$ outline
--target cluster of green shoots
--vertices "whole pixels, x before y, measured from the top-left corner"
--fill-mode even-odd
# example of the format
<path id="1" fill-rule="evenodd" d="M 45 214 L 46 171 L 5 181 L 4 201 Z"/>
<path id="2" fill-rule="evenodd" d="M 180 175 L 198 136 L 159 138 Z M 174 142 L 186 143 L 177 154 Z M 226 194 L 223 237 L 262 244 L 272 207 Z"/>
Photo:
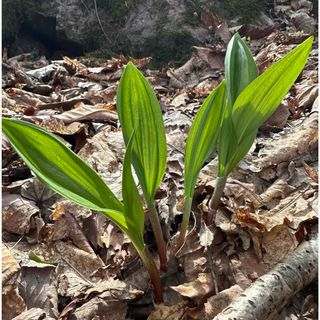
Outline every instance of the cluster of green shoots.
<path id="1" fill-rule="evenodd" d="M 167 256 L 166 247 L 155 203 L 155 195 L 166 170 L 166 139 L 162 113 L 155 94 L 148 82 L 132 63 L 128 63 L 121 78 L 117 93 L 117 109 L 126 147 L 122 177 L 122 202 L 117 198 L 97 173 L 52 134 L 39 127 L 23 121 L 4 118 L 2 124 L 4 132 L 17 152 L 29 167 L 44 184 L 66 198 L 84 207 L 100 212 L 110 219 L 129 237 L 148 271 L 154 290 L 155 301 L 159 303 L 163 301 L 163 291 L 158 268 L 144 241 L 144 203 L 147 208 L 157 246 L 161 270 L 165 272 L 167 265 Z M 303 69 L 310 51 L 313 38 L 309 38 L 260 75 L 249 48 L 239 35 L 235 33 L 228 46 L 225 59 L 225 80 L 205 99 L 192 124 L 185 146 L 184 197 L 183 217 L 175 250 L 179 249 L 184 243 L 188 227 L 193 195 L 199 172 L 212 153 L 217 149 L 218 153 L 218 168 L 215 191 L 209 203 L 209 212 L 205 219 L 208 225 L 212 224 L 215 212 L 217 208 L 228 176 L 250 149 L 255 139 L 259 126 L 269 118 L 279 105 Z M 143 196 L 141 196 L 133 177 L 132 166 L 139 181 Z"/>

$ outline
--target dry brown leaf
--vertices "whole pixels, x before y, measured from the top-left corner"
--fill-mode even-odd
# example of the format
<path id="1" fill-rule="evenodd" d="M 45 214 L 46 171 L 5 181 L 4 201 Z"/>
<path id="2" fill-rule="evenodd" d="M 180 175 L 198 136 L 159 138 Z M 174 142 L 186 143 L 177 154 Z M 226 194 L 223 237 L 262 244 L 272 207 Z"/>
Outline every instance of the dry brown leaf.
<path id="1" fill-rule="evenodd" d="M 69 204 L 68 202 L 64 201 L 56 204 L 56 208 L 52 214 L 53 220 L 57 221 L 62 220 L 59 224 L 60 225 L 67 229 L 68 235 L 75 245 L 79 248 L 87 252 L 87 253 L 94 254 L 94 252 L 82 230 L 81 226 L 72 214 L 70 210 L 73 206 L 73 204 Z"/>
<path id="2" fill-rule="evenodd" d="M 16 282 L 20 268 L 19 264 L 18 263 L 15 259 L 6 245 L 2 244 L 2 287 L 3 291 L 2 291 L 5 295 L 9 290 L 10 292 L 11 288 L 16 286 Z"/>
<path id="3" fill-rule="evenodd" d="M 54 319 L 58 318 L 58 295 L 56 286 L 56 282 L 54 268 L 52 265 L 46 265 L 46 268 L 41 264 L 41 268 L 33 267 L 23 267 L 21 272 L 20 289 L 21 295 L 26 303 L 28 309 L 35 308 L 39 308 L 43 309 L 46 313 L 48 315 Z"/>
<path id="4" fill-rule="evenodd" d="M 281 103 L 280 105 L 275 111 L 265 122 L 260 128 L 260 130 L 265 131 L 274 131 L 274 129 L 278 130 L 284 128 L 290 115 L 288 108 L 285 104 Z"/>
<path id="5" fill-rule="evenodd" d="M 276 227 L 275 227 L 269 232 L 265 233 L 262 239 L 261 246 L 263 249 L 263 260 L 268 267 L 269 270 L 284 258 L 290 253 L 294 251 L 294 249 L 298 246 L 298 242 L 290 229 L 285 225 L 281 225 Z"/>
<path id="6" fill-rule="evenodd" d="M 233 286 L 220 292 L 214 296 L 210 297 L 206 303 L 204 304 L 205 310 L 205 319 L 207 320 L 211 320 L 219 313 L 225 308 L 244 291 L 243 290 L 239 285 L 233 285 Z"/>
<path id="7" fill-rule="evenodd" d="M 22 235 L 26 234 L 30 231 L 31 227 L 30 221 L 31 217 L 39 212 L 39 208 L 35 204 L 34 202 L 23 198 L 17 194 L 12 194 L 4 193 L 2 197 L 2 209 L 3 207 L 2 216 L 2 223 L 3 229 L 9 232 Z"/>
<path id="8" fill-rule="evenodd" d="M 286 161 L 290 160 L 299 159 L 303 154 L 307 153 L 316 148 L 318 139 L 318 129 L 316 123 L 312 123 L 307 126 L 298 126 L 294 128 L 288 132 L 280 136 L 275 139 L 271 139 L 265 140 L 264 146 L 259 152 L 259 156 L 257 159 L 253 159 L 253 164 L 250 168 L 254 171 L 261 170 L 267 167 L 273 166 Z"/>
<path id="9" fill-rule="evenodd" d="M 90 320 L 94 319 L 105 320 L 125 320 L 128 307 L 126 303 L 121 302 L 111 298 L 110 301 L 102 296 L 96 296 L 88 301 L 71 313 L 68 319 L 73 320 Z"/>
<path id="10" fill-rule="evenodd" d="M 213 69 L 221 69 L 221 71 L 224 67 L 224 56 L 225 54 L 224 50 L 219 50 L 210 48 L 194 47 L 196 49 L 196 53 L 200 59 L 201 58 L 204 61 L 208 63 L 212 70 Z"/>
<path id="11" fill-rule="evenodd" d="M 20 271 L 20 267 L 15 259 L 6 245 L 2 244 L 2 319 L 6 320 L 10 320 L 21 313 L 26 310 L 26 305 L 18 290 L 17 283 L 18 278 Z"/>
<path id="12" fill-rule="evenodd" d="M 187 303 L 186 301 L 182 301 L 172 306 L 157 306 L 155 310 L 150 314 L 147 320 L 160 320 L 158 319 L 167 320 L 180 320 L 184 319 L 184 317 L 186 310 Z"/>
<path id="13" fill-rule="evenodd" d="M 9 320 L 16 319 L 15 317 L 20 315 L 22 313 L 27 309 L 25 302 L 21 296 L 19 292 L 17 287 L 16 287 L 10 291 L 6 294 L 2 294 L 2 315 L 1 319 L 5 320 Z M 24 318 L 22 319 L 26 319 L 28 318 Z"/>
<path id="14" fill-rule="evenodd" d="M 69 244 L 59 241 L 55 245 L 57 252 L 66 263 L 83 276 L 88 280 L 90 277 L 96 270 L 105 266 L 100 258 L 94 254 L 90 254 Z"/>
<path id="15" fill-rule="evenodd" d="M 89 139 L 83 148 L 79 151 L 78 155 L 96 170 L 99 174 L 105 181 L 109 187 L 117 197 L 121 199 L 122 195 L 122 189 L 121 185 L 122 179 L 122 165 L 121 163 L 123 155 L 124 149 L 124 144 L 122 138 L 121 138 L 122 148 L 121 153 L 117 153 L 113 151 L 109 145 L 109 143 L 115 135 L 121 137 L 121 131 L 119 134 L 116 131 L 115 133 L 107 129 L 105 129 L 96 134 L 93 138 Z"/>
<path id="16" fill-rule="evenodd" d="M 263 38 L 269 35 L 276 30 L 276 27 L 273 25 L 268 26 L 264 27 L 261 27 L 249 24 L 245 24 L 240 27 L 237 32 L 242 36 L 240 37 L 248 37 L 253 40 Z"/>
<path id="17" fill-rule="evenodd" d="M 34 121 L 48 122 L 53 121 L 54 118 L 58 122 L 62 122 L 66 125 L 76 122 L 83 121 L 87 121 L 89 120 L 101 122 L 117 122 L 118 118 L 117 113 L 103 109 L 98 106 L 85 105 L 84 103 L 80 103 L 80 105 L 75 108 L 56 115 L 47 115 L 24 117 L 23 120 L 36 122 Z"/>
<path id="18" fill-rule="evenodd" d="M 206 12 L 202 12 L 201 15 L 201 19 L 204 24 L 209 28 L 213 30 L 215 33 L 219 35 L 222 41 L 226 44 L 230 41 L 231 38 L 231 34 L 229 30 L 227 21 L 223 20 L 212 13 L 213 12 L 208 11 Z"/>
<path id="19" fill-rule="evenodd" d="M 214 290 L 213 286 L 212 275 L 208 273 L 199 273 L 197 279 L 191 282 L 186 283 L 176 286 L 171 286 L 170 288 L 177 292 L 184 297 L 190 298 L 191 299 L 196 303 L 199 305 L 204 301 L 206 300 L 206 298 L 212 294 Z"/>
<path id="20" fill-rule="evenodd" d="M 56 318 L 49 317 L 43 309 L 37 308 L 32 308 L 22 313 L 16 317 L 11 320 L 52 320 L 56 319 Z"/>
<path id="21" fill-rule="evenodd" d="M 314 182 L 318 183 L 319 181 L 318 171 L 313 167 L 309 166 L 306 162 L 302 160 L 302 163 L 305 170 L 308 175 Z"/>

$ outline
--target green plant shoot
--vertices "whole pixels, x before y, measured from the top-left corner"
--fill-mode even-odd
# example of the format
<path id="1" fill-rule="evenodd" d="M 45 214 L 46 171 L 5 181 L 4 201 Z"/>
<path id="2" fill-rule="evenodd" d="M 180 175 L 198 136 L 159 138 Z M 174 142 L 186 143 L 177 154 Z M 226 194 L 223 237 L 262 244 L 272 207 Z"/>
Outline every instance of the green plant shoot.
<path id="1" fill-rule="evenodd" d="M 310 37 L 280 60 L 270 67 L 262 74 L 255 78 L 253 70 L 251 55 L 246 54 L 247 63 L 243 63 L 243 68 L 230 67 L 235 64 L 229 61 L 232 55 L 236 61 L 236 55 L 245 56 L 233 46 L 228 47 L 226 58 L 226 78 L 230 78 L 227 82 L 227 101 L 235 101 L 232 105 L 228 103 L 223 116 L 218 147 L 218 155 L 219 163 L 217 183 L 214 194 L 210 202 L 207 223 L 211 225 L 214 212 L 218 205 L 227 177 L 243 157 L 247 154 L 255 140 L 258 129 L 274 112 L 290 89 L 303 69 L 308 57 L 312 45 L 313 37 Z M 238 83 L 240 90 L 235 90 L 233 85 L 228 85 L 228 83 L 237 83 L 237 73 L 246 68 L 243 72 L 243 74 L 251 75 L 246 78 L 246 85 Z M 236 34 L 235 37 L 242 41 Z"/>
<path id="2" fill-rule="evenodd" d="M 185 151 L 184 186 L 184 199 L 183 220 L 180 226 L 180 232 L 176 248 L 178 249 L 183 245 L 188 225 L 190 214 L 195 185 L 200 171 L 205 162 L 213 152 L 217 144 L 220 124 L 221 126 L 221 118 L 225 102 L 225 80 L 205 99 L 194 120 L 190 129 L 186 143 Z"/>
<path id="3" fill-rule="evenodd" d="M 124 71 L 121 78 L 117 93 L 117 109 L 125 143 L 127 144 L 134 128 L 135 132 L 132 150 L 132 163 L 139 180 L 148 208 L 150 220 L 156 240 L 160 262 L 161 269 L 165 270 L 167 266 L 166 244 L 165 244 L 158 214 L 156 210 L 154 200 L 155 194 L 164 175 L 166 166 L 166 142 L 164 125 L 161 110 L 155 94 L 149 83 L 135 66 L 130 61 Z"/>
<path id="4" fill-rule="evenodd" d="M 102 213 L 116 224 L 130 239 L 138 252 L 148 271 L 152 282 L 154 286 L 155 298 L 157 302 L 162 302 L 162 290 L 159 273 L 153 260 L 144 243 L 143 237 L 144 223 L 144 215 L 140 197 L 134 182 L 131 171 L 131 155 L 133 138 L 128 143 L 124 162 L 123 179 L 123 204 L 118 200 L 99 175 L 74 153 L 52 134 L 32 124 L 22 121 L 3 118 L 2 121 L 2 128 L 4 132 L 16 151 L 28 166 L 44 184 L 66 198 L 82 206 Z"/>

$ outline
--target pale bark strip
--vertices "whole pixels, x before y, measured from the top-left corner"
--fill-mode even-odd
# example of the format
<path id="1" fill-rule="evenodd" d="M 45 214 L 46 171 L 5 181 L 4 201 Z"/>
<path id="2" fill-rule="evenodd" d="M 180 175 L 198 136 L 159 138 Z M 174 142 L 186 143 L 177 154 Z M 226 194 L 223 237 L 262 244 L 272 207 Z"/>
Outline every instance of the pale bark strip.
<path id="1" fill-rule="evenodd" d="M 316 233 L 309 241 L 305 241 L 293 252 L 281 262 L 275 266 L 272 270 L 255 281 L 249 288 L 245 290 L 243 294 L 220 313 L 212 320 L 262 320 L 273 319 L 289 300 L 289 299 L 315 279 L 318 269 L 318 236 Z"/>

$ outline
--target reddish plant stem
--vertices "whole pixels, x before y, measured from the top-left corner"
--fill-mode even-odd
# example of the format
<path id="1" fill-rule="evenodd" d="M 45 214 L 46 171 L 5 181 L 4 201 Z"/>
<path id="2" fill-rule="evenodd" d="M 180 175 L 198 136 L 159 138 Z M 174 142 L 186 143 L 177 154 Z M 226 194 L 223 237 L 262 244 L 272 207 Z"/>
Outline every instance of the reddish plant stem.
<path id="1" fill-rule="evenodd" d="M 143 250 L 138 252 L 150 276 L 150 279 L 153 286 L 154 292 L 154 298 L 156 303 L 162 303 L 163 301 L 163 291 L 161 283 L 160 275 L 156 265 L 151 254 L 150 253 L 147 247 L 145 246 Z"/>
<path id="2" fill-rule="evenodd" d="M 159 218 L 158 213 L 153 202 L 152 203 L 148 205 L 149 216 L 151 224 L 155 238 L 160 262 L 160 270 L 163 271 L 167 271 L 167 255 L 166 244 L 164 240 Z"/>
<path id="3" fill-rule="evenodd" d="M 223 176 L 221 177 L 217 177 L 216 182 L 216 183 L 213 195 L 209 203 L 209 209 L 208 214 L 206 219 L 206 223 L 207 225 L 211 225 L 213 222 L 214 217 L 217 209 L 220 203 L 220 200 L 226 183 L 227 177 L 228 176 Z"/>
<path id="4" fill-rule="evenodd" d="M 176 254 L 177 252 L 182 246 L 184 244 L 187 231 L 189 222 L 191 209 L 192 203 L 192 197 L 185 197 L 183 211 L 183 219 L 180 226 L 180 231 L 175 251 Z"/>

